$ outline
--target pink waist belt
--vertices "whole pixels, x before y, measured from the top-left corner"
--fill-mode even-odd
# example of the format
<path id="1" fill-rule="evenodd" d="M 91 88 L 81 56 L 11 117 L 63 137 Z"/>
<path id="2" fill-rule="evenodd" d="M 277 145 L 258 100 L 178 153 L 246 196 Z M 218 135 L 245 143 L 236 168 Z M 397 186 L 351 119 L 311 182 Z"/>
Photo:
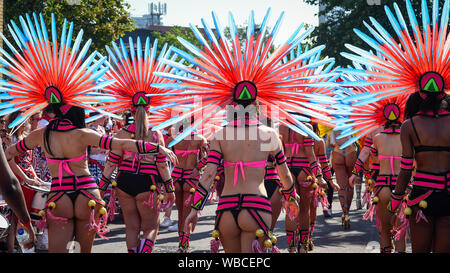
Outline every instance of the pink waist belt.
<path id="1" fill-rule="evenodd" d="M 254 194 L 238 194 L 234 195 L 222 196 L 219 201 L 216 212 L 216 219 L 215 224 L 216 230 L 219 224 L 221 217 L 225 211 L 239 212 L 243 209 L 246 209 L 257 223 L 259 227 L 263 230 L 266 235 L 270 238 L 271 234 L 270 228 L 264 221 L 262 217 L 259 213 L 259 211 L 267 212 L 272 213 L 271 205 L 269 200 L 266 197 Z M 233 214 L 237 225 L 239 225 L 238 221 L 237 223 L 238 214 Z"/>
<path id="2" fill-rule="evenodd" d="M 238 210 L 244 208 L 254 208 L 264 210 L 271 212 L 272 210 L 270 201 L 263 197 L 255 195 L 232 195 L 228 196 L 225 196 L 220 199 L 216 210 L 230 210 L 234 209 Z"/>
<path id="3" fill-rule="evenodd" d="M 376 186 L 393 186 L 397 184 L 397 181 L 398 175 L 379 175 L 376 180 L 375 185 Z"/>
<path id="4" fill-rule="evenodd" d="M 289 157 L 286 162 L 289 167 L 310 167 L 310 165 L 308 159 L 305 157 Z"/>
<path id="5" fill-rule="evenodd" d="M 51 192 L 64 191 L 72 191 L 91 188 L 97 188 L 97 185 L 94 177 L 90 176 L 84 176 L 80 177 L 74 176 L 69 176 L 71 177 L 54 178 L 52 179 L 51 186 Z"/>
<path id="6" fill-rule="evenodd" d="M 191 179 L 191 177 L 193 170 L 191 169 L 184 169 L 176 167 L 175 167 L 172 172 L 172 177 L 176 178 Z"/>
<path id="7" fill-rule="evenodd" d="M 274 168 L 266 168 L 265 178 L 263 179 L 268 180 L 280 180 L 280 178 L 276 169 Z"/>
<path id="8" fill-rule="evenodd" d="M 119 171 L 124 171 L 141 174 L 159 175 L 159 172 L 157 167 L 156 164 L 142 163 L 138 162 L 136 165 L 136 162 L 132 162 L 127 160 L 123 160 L 119 168 Z"/>
<path id="9" fill-rule="evenodd" d="M 416 171 L 413 181 L 413 185 L 416 186 L 424 187 L 433 189 L 444 190 L 450 191 L 450 172 L 449 172 L 442 174 L 436 174 L 420 171 Z"/>

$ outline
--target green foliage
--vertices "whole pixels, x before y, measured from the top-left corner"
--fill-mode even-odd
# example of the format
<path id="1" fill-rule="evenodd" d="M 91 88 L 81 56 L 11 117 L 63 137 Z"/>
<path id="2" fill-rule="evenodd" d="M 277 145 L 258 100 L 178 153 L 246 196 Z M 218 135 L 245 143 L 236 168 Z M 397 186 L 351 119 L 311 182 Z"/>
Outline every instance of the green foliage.
<path id="1" fill-rule="evenodd" d="M 370 25 L 370 17 L 374 18 L 390 33 L 394 36 L 394 31 L 385 13 L 384 6 L 388 5 L 393 12 L 393 2 L 397 3 L 407 23 L 409 23 L 408 16 L 406 10 L 406 0 L 400 0 L 395 1 L 389 0 L 303 0 L 305 3 L 315 5 L 321 4 L 324 9 L 319 12 L 319 16 L 326 16 L 326 22 L 319 25 L 312 34 L 314 37 L 314 43 L 318 45 L 327 45 L 324 54 L 331 57 L 335 57 L 337 65 L 346 66 L 351 64 L 351 61 L 341 56 L 339 52 L 347 51 L 344 45 L 348 43 L 367 50 L 371 49 L 368 45 L 355 34 L 353 30 L 355 28 L 360 30 L 367 34 L 370 33 L 362 22 L 365 21 Z M 419 21 L 419 16 L 421 16 L 421 1 L 411 1 Z M 440 0 L 440 10 L 446 0 Z M 430 11 L 432 1 L 428 1 Z"/>
<path id="2" fill-rule="evenodd" d="M 201 44 L 195 36 L 191 29 L 179 26 L 174 26 L 167 33 L 162 33 L 154 30 L 151 34 L 152 38 L 158 39 L 158 55 L 160 50 L 166 42 L 169 46 L 173 46 L 185 51 L 189 52 L 179 41 L 177 37 L 181 37 L 197 47 L 202 48 Z"/>
<path id="3" fill-rule="evenodd" d="M 5 17 L 5 30 L 7 30 L 7 24 L 11 19 L 18 23 L 19 16 L 34 12 L 38 14 L 42 12 L 49 31 L 50 31 L 51 13 L 55 14 L 56 23 L 59 31 L 63 23 L 64 19 L 74 23 L 74 31 L 73 39 L 75 39 L 77 33 L 82 29 L 84 30 L 83 39 L 85 43 L 88 39 L 92 39 L 92 43 L 90 49 L 91 51 L 96 50 L 103 54 L 106 54 L 105 45 L 109 44 L 125 34 L 125 32 L 134 30 L 135 27 L 128 11 L 129 5 L 123 0 L 79 0 L 77 4 L 71 4 L 65 0 L 49 0 L 45 1 L 31 0 L 17 0 L 19 1 L 6 0 L 4 5 Z M 4 31 L 8 36 L 10 31 Z"/>

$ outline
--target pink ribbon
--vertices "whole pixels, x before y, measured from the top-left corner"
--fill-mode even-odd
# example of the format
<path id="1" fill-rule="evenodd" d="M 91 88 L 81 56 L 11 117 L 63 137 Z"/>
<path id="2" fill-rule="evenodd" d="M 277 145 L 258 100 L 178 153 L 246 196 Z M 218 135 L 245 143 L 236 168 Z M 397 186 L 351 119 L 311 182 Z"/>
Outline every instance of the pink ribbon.
<path id="1" fill-rule="evenodd" d="M 58 171 L 58 178 L 60 186 L 62 185 L 63 173 L 63 169 L 68 174 L 75 177 L 75 181 L 78 182 L 78 180 L 77 176 L 73 173 L 68 164 L 69 162 L 73 162 L 80 161 L 86 158 L 87 156 L 87 151 L 86 154 L 83 155 L 79 157 L 70 159 L 63 160 L 59 160 L 55 159 L 47 158 L 47 161 L 50 163 L 55 163 L 59 162 Z"/>
<path id="2" fill-rule="evenodd" d="M 244 181 L 245 181 L 245 177 L 244 166 L 249 167 L 265 167 L 266 163 L 266 161 L 262 161 L 246 162 L 241 161 L 235 162 L 230 162 L 224 161 L 224 167 L 233 166 L 235 166 L 234 175 L 234 186 L 236 186 L 238 177 L 238 172 L 240 168 L 242 175 Z"/>

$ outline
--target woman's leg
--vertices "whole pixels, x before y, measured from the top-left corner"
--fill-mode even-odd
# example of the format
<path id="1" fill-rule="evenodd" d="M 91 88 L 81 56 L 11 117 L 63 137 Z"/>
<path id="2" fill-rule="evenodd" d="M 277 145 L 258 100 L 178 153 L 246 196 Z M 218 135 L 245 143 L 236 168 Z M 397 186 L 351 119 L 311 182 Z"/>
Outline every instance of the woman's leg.
<path id="1" fill-rule="evenodd" d="M 146 243 L 147 247 L 146 247 L 145 251 L 150 253 L 153 249 L 153 245 L 155 244 L 159 229 L 159 215 L 158 204 L 159 206 L 158 194 L 155 192 L 144 192 L 146 193 L 141 193 L 136 196 L 136 205 L 141 221 L 141 226 L 143 233 L 143 237 L 141 241 L 141 249 L 143 241 L 147 240 L 151 241 Z M 149 201 L 149 194 L 153 194 L 153 206 L 144 205 L 144 202 Z"/>
<path id="2" fill-rule="evenodd" d="M 450 216 L 444 216 L 442 217 L 437 217 L 435 223 L 435 232 L 433 240 L 434 242 L 434 247 L 433 252 L 436 253 L 450 253 Z"/>
<path id="3" fill-rule="evenodd" d="M 357 152 L 355 151 L 347 151 L 345 155 L 345 163 L 347 191 L 347 207 L 350 209 L 352 202 L 354 193 L 354 189 L 349 186 L 349 179 L 352 174 L 352 171 L 357 159 Z M 359 200 L 360 198 L 360 189 L 362 188 L 359 188 Z"/>
<path id="4" fill-rule="evenodd" d="M 413 213 L 410 217 L 410 229 L 412 252 L 415 253 L 427 253 L 431 252 L 432 248 L 433 235 L 434 231 L 434 221 L 431 217 L 427 217 L 429 223 L 422 220 L 416 223 L 415 219 L 418 211 L 417 207 L 413 209 Z"/>
<path id="5" fill-rule="evenodd" d="M 294 253 L 297 251 L 298 241 L 298 217 L 294 218 L 296 219 L 291 220 L 287 214 L 285 216 L 285 224 L 286 236 L 288 244 L 288 249 L 289 253 Z"/>
<path id="6" fill-rule="evenodd" d="M 278 190 L 279 188 L 278 186 L 272 195 L 270 200 L 272 211 L 272 218 L 271 229 L 274 230 L 276 223 L 281 212 L 282 206 L 281 196 Z"/>
<path id="7" fill-rule="evenodd" d="M 224 211 L 219 223 L 218 228 L 221 237 L 219 237 L 225 253 L 241 253 L 241 231 L 236 224 L 233 215 L 228 211 Z M 252 234 L 255 235 L 255 233 Z M 250 244 L 251 246 L 251 241 Z"/>
<path id="8" fill-rule="evenodd" d="M 312 251 L 314 249 L 314 245 L 312 240 L 312 236 L 315 228 L 315 224 L 317 215 L 317 208 L 315 198 L 316 198 L 313 194 L 313 198 L 312 196 L 309 210 L 310 208 L 310 217 L 309 224 L 310 222 L 309 233 L 309 241 L 308 245 L 309 251 Z M 319 193 L 314 193 L 317 194 Z M 316 197 L 319 198 L 321 197 Z"/>
<path id="9" fill-rule="evenodd" d="M 51 212 L 54 216 L 66 218 L 68 222 L 64 223 L 55 221 L 51 219 L 47 216 L 48 232 L 49 245 L 48 252 L 51 253 L 68 253 L 68 243 L 73 240 L 74 234 L 74 207 L 71 200 L 67 195 L 63 195 L 57 202 L 56 200 L 56 206 Z"/>
<path id="10" fill-rule="evenodd" d="M 333 152 L 332 163 L 334 171 L 335 169 L 336 181 L 338 185 L 339 185 L 340 189 L 338 192 L 339 201 L 343 212 L 343 214 L 348 214 L 349 209 L 347 206 L 347 201 L 346 203 L 347 196 L 348 178 L 346 174 L 345 162 L 345 158 L 339 153 L 337 152 Z"/>
<path id="11" fill-rule="evenodd" d="M 90 230 L 89 225 L 91 210 L 88 205 L 90 199 L 83 195 L 84 194 L 79 194 L 75 201 L 75 239 L 80 245 L 80 249 L 81 253 L 89 253 L 91 252 L 96 233 L 96 230 Z M 97 219 L 99 214 L 98 211 L 101 207 L 101 205 L 97 204 L 94 209 L 95 209 L 95 219 Z M 98 190 L 89 192 L 100 199 L 100 194 Z"/>
<path id="12" fill-rule="evenodd" d="M 307 247 L 309 242 L 310 222 L 310 206 L 313 199 L 314 194 L 313 193 L 314 191 L 311 185 L 313 182 L 307 181 L 307 177 L 305 172 L 301 172 L 298 177 L 297 182 L 299 186 L 300 197 L 299 208 L 299 232 L 300 236 L 299 245 L 299 252 L 307 252 Z M 301 183 L 306 183 L 304 182 L 308 183 L 308 186 L 302 186 Z"/>
<path id="13" fill-rule="evenodd" d="M 391 214 L 387 209 L 387 206 L 390 199 L 391 193 L 389 187 L 382 187 L 378 193 L 379 200 L 376 206 L 376 221 L 380 222 L 376 225 L 380 227 L 379 233 L 380 237 L 380 251 L 382 252 L 386 251 L 391 252 L 393 247 L 392 242 L 392 237 L 391 233 L 392 227 L 391 221 L 393 216 Z"/>
<path id="14" fill-rule="evenodd" d="M 119 189 L 115 189 L 117 190 L 117 195 L 124 219 L 125 226 L 126 240 L 126 246 L 129 251 L 137 251 L 137 249 L 139 242 L 140 235 L 141 221 L 138 209 L 136 205 L 136 199 L 132 196 L 127 194 Z"/>

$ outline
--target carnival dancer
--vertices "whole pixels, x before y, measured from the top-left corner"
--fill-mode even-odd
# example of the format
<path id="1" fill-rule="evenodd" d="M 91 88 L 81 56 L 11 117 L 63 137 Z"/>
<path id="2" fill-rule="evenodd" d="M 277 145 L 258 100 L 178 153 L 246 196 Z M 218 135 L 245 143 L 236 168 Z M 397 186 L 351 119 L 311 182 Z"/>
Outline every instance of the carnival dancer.
<path id="1" fill-rule="evenodd" d="M 109 184 L 112 173 L 118 166 L 118 172 L 114 186 L 124 218 L 126 231 L 126 245 L 129 253 L 151 253 L 156 242 L 159 229 L 159 220 L 160 210 L 173 205 L 175 197 L 174 193 L 175 189 L 166 157 L 161 155 L 145 155 L 138 153 L 130 153 L 112 149 L 108 156 L 107 164 L 103 173 L 101 189 L 105 190 Z M 144 48 L 139 37 L 134 41 L 129 38 L 129 51 L 124 42 L 120 40 L 121 51 L 117 50 L 117 45 L 113 43 L 114 52 L 108 47 L 106 48 L 113 63 L 110 70 L 106 74 L 106 79 L 117 79 L 116 83 L 105 88 L 104 93 L 117 99 L 112 102 L 105 102 L 102 109 L 116 113 L 121 113 L 131 109 L 133 123 L 122 128 L 114 137 L 122 139 L 132 139 L 156 142 L 161 146 L 165 146 L 164 136 L 150 124 L 165 121 L 160 119 L 157 108 L 165 112 L 170 113 L 166 107 L 165 95 L 170 89 L 157 89 L 149 86 L 153 83 L 170 82 L 167 80 L 154 76 L 155 71 L 166 71 L 166 66 L 159 63 L 156 57 L 157 47 L 157 39 L 151 48 L 150 45 L 150 37 L 146 38 Z M 166 54 L 167 43 L 160 52 L 159 58 Z M 110 203 L 113 211 L 114 203 Z M 143 235 L 139 237 L 142 229 Z M 136 43 L 136 51 L 133 44 Z"/>
<path id="2" fill-rule="evenodd" d="M 410 24 L 413 32 L 410 32 L 398 5 L 394 3 L 395 15 L 387 5 L 385 9 L 397 36 L 388 33 L 375 19 L 371 20 L 375 28 L 370 32 L 376 39 L 363 35 L 358 29 L 355 33 L 384 57 L 382 58 L 371 51 L 362 51 L 356 47 L 349 45 L 349 49 L 358 55 L 341 53 L 352 60 L 357 59 L 366 66 L 376 67 L 376 71 L 360 71 L 367 79 L 366 84 L 376 87 L 379 91 L 371 97 L 366 97 L 361 103 L 372 100 L 410 95 L 406 105 L 405 120 L 401 128 L 400 137 L 402 145 L 401 167 L 397 181 L 388 209 L 396 213 L 402 209 L 409 219 L 412 249 L 413 252 L 450 252 L 450 240 L 445 234 L 449 233 L 448 223 L 450 214 L 450 197 L 448 184 L 450 167 L 449 146 L 449 99 L 446 90 L 450 84 L 450 72 L 448 68 L 448 46 L 449 41 L 448 24 L 450 1 L 446 0 L 439 16 L 439 0 L 432 1 L 432 11 L 430 15 L 427 1 L 423 0 L 421 9 L 422 23 L 420 27 L 410 0 L 406 0 L 406 8 Z M 413 189 L 407 198 L 407 208 L 401 209 L 407 186 L 412 176 Z M 406 231 L 405 227 L 399 227 L 398 231 Z M 397 37 L 400 43 L 393 42 Z"/>
<path id="3" fill-rule="evenodd" d="M 180 253 L 188 253 L 190 250 L 190 233 L 184 231 L 184 225 L 185 219 L 192 209 L 192 201 L 195 190 L 197 187 L 201 167 L 200 162 L 206 156 L 207 140 L 201 135 L 194 132 L 172 147 L 174 152 L 178 158 L 178 164 L 174 168 L 172 172 L 172 178 L 174 182 L 175 190 L 175 202 L 178 213 L 178 232 L 179 244 L 177 252 Z M 172 142 L 173 138 L 183 131 L 183 125 L 179 126 L 174 126 L 173 134 L 167 139 L 168 143 Z"/>
<path id="4" fill-rule="evenodd" d="M 189 117 L 197 111 L 203 110 L 202 118 L 195 119 L 191 128 L 184 128 L 184 133 L 175 138 L 174 142 L 181 140 L 201 124 L 207 124 L 210 119 L 227 110 L 226 125 L 211 138 L 208 162 L 194 195 L 193 209 L 185 220 L 185 231 L 194 229 L 198 211 L 205 205 L 218 166 L 223 158 L 225 173 L 225 184 L 218 205 L 212 243 L 212 252 L 218 252 L 219 238 L 226 252 L 247 252 L 278 251 L 275 246 L 276 238 L 270 229 L 272 209 L 263 184 L 268 155 L 274 156 L 277 170 L 283 185 L 283 194 L 288 215 L 293 219 L 297 216 L 298 209 L 293 181 L 287 166 L 281 142 L 276 131 L 261 124 L 258 117 L 264 116 L 304 134 L 313 132 L 293 116 L 290 112 L 307 112 L 327 120 L 328 116 L 305 109 L 314 108 L 315 102 L 303 107 L 300 102 L 312 102 L 307 96 L 292 89 L 312 85 L 313 79 L 289 76 L 293 67 L 299 66 L 295 72 L 316 68 L 324 63 L 311 61 L 306 67 L 302 67 L 303 61 L 323 48 L 319 47 L 285 62 L 280 61 L 309 34 L 311 29 L 304 35 L 297 37 L 303 26 L 298 28 L 284 46 L 279 47 L 269 54 L 269 50 L 273 45 L 273 37 L 279 29 L 280 17 L 267 42 L 262 43 L 269 16 L 270 9 L 265 17 L 259 33 L 254 35 L 254 14 L 250 13 L 246 43 L 242 46 L 237 36 L 237 30 L 231 12 L 229 16 L 232 41 L 227 41 L 214 12 L 212 14 L 218 37 L 202 19 L 203 25 L 211 44 L 206 41 L 196 27 L 190 26 L 203 46 L 200 50 L 183 39 L 179 39 L 195 56 L 190 55 L 180 50 L 175 52 L 195 66 L 191 67 L 165 59 L 161 61 L 193 75 L 193 77 L 182 77 L 169 73 L 157 73 L 163 77 L 176 79 L 180 82 L 169 86 L 176 88 L 189 90 L 189 94 L 201 97 L 203 106 L 186 112 L 184 116 Z M 317 177 L 321 176 L 320 167 L 313 166 Z M 323 100 L 330 101 L 331 97 L 323 96 Z M 191 97 L 184 101 L 192 101 Z"/>
<path id="5" fill-rule="evenodd" d="M 97 186 L 87 167 L 87 150 L 89 146 L 112 150 L 124 150 L 146 154 L 157 153 L 168 156 L 170 160 L 177 161 L 172 152 L 156 143 L 141 141 L 117 139 L 107 136 L 102 136 L 86 127 L 84 108 L 104 114 L 109 114 L 90 105 L 102 102 L 100 95 L 92 91 L 110 85 L 111 81 L 98 80 L 108 70 L 103 66 L 106 56 L 96 60 L 97 53 L 93 53 L 85 59 L 85 54 L 90 46 L 88 42 L 76 57 L 72 54 L 78 52 L 82 36 L 82 31 L 77 37 L 71 50 L 73 23 L 67 29 L 67 21 L 64 21 L 60 46 L 57 45 L 55 18 L 52 14 L 52 29 L 50 42 L 42 15 L 33 14 L 33 24 L 28 14 L 26 22 L 21 16 L 20 18 L 26 31 L 22 31 L 13 24 L 13 36 L 27 37 L 27 42 L 20 39 L 16 41 L 21 50 L 21 54 L 3 37 L 5 43 L 15 55 L 7 60 L 3 59 L 9 79 L 4 81 L 1 91 L 9 98 L 7 112 L 23 111 L 9 127 L 19 125 L 30 116 L 44 108 L 50 108 L 56 116 L 46 127 L 32 132 L 15 145 L 8 147 L 5 153 L 8 160 L 39 146 L 43 147 L 52 177 L 52 183 L 46 206 L 40 213 L 48 225 L 49 239 L 49 252 L 68 252 L 68 243 L 73 240 L 79 243 L 81 252 L 91 252 L 95 234 L 103 235 L 106 230 L 106 211 Z"/>
<path id="6" fill-rule="evenodd" d="M 338 195 L 342 211 L 342 215 L 341 217 L 343 229 L 350 229 L 350 223 L 349 213 L 352 202 L 354 190 L 349 184 L 349 180 L 351 173 L 351 171 L 356 161 L 356 144 L 353 144 L 345 148 L 340 148 L 340 146 L 346 142 L 350 137 L 342 138 L 338 138 L 339 134 L 334 129 L 330 134 L 329 146 L 333 147 L 331 158 L 331 163 L 335 172 L 336 180 L 340 188 L 338 192 Z"/>
<path id="7" fill-rule="evenodd" d="M 312 240 L 312 236 L 315 228 L 315 224 L 317 215 L 317 208 L 320 202 L 324 211 L 328 211 L 330 206 L 326 192 L 327 190 L 338 191 L 340 187 L 333 180 L 330 165 L 328 159 L 326 155 L 326 145 L 324 139 L 318 140 L 314 139 L 314 152 L 322 170 L 324 179 L 327 183 L 327 187 L 317 187 L 313 193 L 313 197 L 310 204 L 310 221 L 308 246 L 308 250 L 311 251 L 315 248 Z M 319 135 L 319 129 L 317 123 L 313 123 L 312 125 L 314 132 Z"/>

